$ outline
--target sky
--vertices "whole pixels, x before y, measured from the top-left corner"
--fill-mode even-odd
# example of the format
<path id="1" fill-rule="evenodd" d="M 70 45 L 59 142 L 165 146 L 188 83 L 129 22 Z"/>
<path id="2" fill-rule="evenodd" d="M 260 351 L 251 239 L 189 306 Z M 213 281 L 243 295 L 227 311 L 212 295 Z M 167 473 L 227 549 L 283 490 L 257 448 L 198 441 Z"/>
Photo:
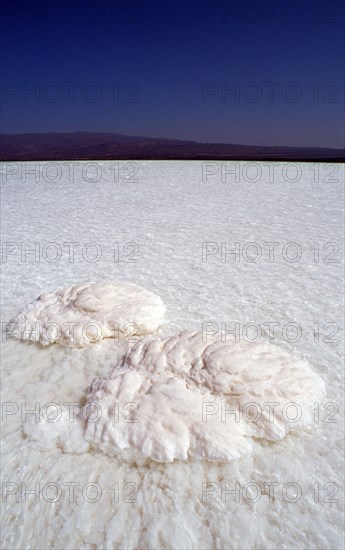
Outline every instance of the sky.
<path id="1" fill-rule="evenodd" d="M 240 144 L 344 148 L 344 2 L 310 0 L 132 0 L 120 1 L 13 0 L 3 5 L 0 24 L 1 46 L 1 133 L 59 132 L 88 131 Z"/>

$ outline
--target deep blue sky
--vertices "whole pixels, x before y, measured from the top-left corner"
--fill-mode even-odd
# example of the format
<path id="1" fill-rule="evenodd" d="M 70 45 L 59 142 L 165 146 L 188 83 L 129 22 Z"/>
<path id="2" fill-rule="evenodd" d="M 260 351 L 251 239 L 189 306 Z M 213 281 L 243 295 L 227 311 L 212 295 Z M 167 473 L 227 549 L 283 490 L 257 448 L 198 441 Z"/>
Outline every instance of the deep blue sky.
<path id="1" fill-rule="evenodd" d="M 2 116 L 1 131 L 10 133 L 29 132 L 102 131 L 146 136 L 182 138 L 203 141 L 267 145 L 344 147 L 344 1 L 207 0 L 78 1 L 52 0 L 14 1 L 2 8 L 0 28 L 2 45 L 1 98 Z M 226 94 L 227 89 L 235 90 L 234 94 Z"/>

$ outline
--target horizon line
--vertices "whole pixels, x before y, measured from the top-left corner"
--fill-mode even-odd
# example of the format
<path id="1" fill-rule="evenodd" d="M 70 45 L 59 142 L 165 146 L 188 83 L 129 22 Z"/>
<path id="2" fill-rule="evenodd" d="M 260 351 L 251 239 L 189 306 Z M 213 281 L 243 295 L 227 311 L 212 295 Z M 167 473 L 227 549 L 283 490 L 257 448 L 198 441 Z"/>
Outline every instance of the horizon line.
<path id="1" fill-rule="evenodd" d="M 144 135 L 130 134 L 125 134 L 117 132 L 84 130 L 74 130 L 65 132 L 61 131 L 35 132 L 0 132 L 0 138 L 6 136 L 17 136 L 40 135 L 61 135 L 84 134 L 88 134 L 93 135 L 98 134 L 122 136 L 127 138 L 152 139 L 154 140 L 175 141 L 205 145 L 235 146 L 242 147 L 274 148 L 295 149 L 326 149 L 336 151 L 345 151 L 345 142 L 343 147 L 318 146 L 280 145 L 269 145 L 247 144 L 232 142 L 217 142 L 201 141 L 190 139 L 167 137 L 157 137 Z"/>

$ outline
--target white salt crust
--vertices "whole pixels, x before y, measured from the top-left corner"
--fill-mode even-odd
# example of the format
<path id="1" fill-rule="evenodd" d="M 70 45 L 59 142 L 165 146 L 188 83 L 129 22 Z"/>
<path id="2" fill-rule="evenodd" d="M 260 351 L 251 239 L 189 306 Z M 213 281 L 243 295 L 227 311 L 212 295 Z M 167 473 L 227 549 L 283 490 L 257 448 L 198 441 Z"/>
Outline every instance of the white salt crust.
<path id="1" fill-rule="evenodd" d="M 166 309 L 160 297 L 150 291 L 132 283 L 124 282 L 89 282 L 59 289 L 54 292 L 41 294 L 36 300 L 21 310 L 19 314 L 11 320 L 8 326 L 9 332 L 21 340 L 40 342 L 44 346 L 58 342 L 63 345 L 73 347 L 84 347 L 99 341 L 104 338 L 129 338 L 133 336 L 142 336 L 158 330 Z"/>
<path id="2" fill-rule="evenodd" d="M 89 445 L 111 456 L 117 455 L 129 461 L 141 461 L 148 458 L 158 462 L 171 462 L 175 460 L 186 460 L 190 457 L 216 462 L 228 462 L 251 454 L 253 437 L 277 442 L 290 431 L 306 427 L 312 423 L 311 407 L 325 392 L 324 383 L 305 361 L 296 358 L 269 343 L 223 343 L 218 337 L 208 337 L 205 343 L 201 332 L 183 332 L 167 339 L 150 337 L 138 342 L 109 374 L 94 379 L 80 415 L 71 424 L 66 410 L 57 424 L 52 425 L 42 419 L 39 425 L 29 425 L 25 432 L 35 439 L 55 442 L 66 452 L 82 453 L 88 450 Z"/>
<path id="3" fill-rule="evenodd" d="M 249 548 L 343 549 L 344 426 L 343 419 L 343 331 L 328 339 L 332 327 L 324 326 L 331 319 L 341 328 L 343 317 L 343 255 L 323 246 L 330 241 L 343 242 L 344 164 L 332 166 L 302 163 L 293 184 L 296 165 L 258 162 L 254 167 L 243 161 L 233 163 L 234 173 L 221 178 L 220 169 L 203 183 L 200 178 L 204 167 L 201 161 L 138 162 L 140 185 L 114 185 L 113 161 L 102 162 L 102 186 L 81 178 L 87 162 L 76 163 L 74 185 L 69 179 L 69 168 L 58 162 L 63 177 L 51 186 L 44 178 L 20 177 L 28 166 L 43 173 L 46 163 L 18 163 L 18 173 L 12 177 L 13 163 L 0 169 L 10 176 L 1 184 L 2 242 L 18 243 L 18 249 L 2 266 L 2 316 L 5 321 L 17 314 L 14 304 L 27 304 L 45 289 L 56 289 L 79 281 L 128 280 L 150 289 L 153 282 L 169 309 L 169 324 L 162 327 L 164 337 L 185 329 L 196 330 L 202 321 L 224 323 L 231 329 L 238 320 L 242 328 L 248 322 L 258 323 L 266 339 L 265 321 L 280 323 L 274 333 L 274 344 L 307 360 L 327 384 L 327 398 L 314 406 L 315 419 L 310 429 L 295 431 L 276 444 L 254 438 L 252 455 L 229 463 L 190 460 L 161 464 L 147 459 L 143 466 L 127 463 L 123 452 L 117 459 L 100 452 L 69 453 L 61 447 L 69 441 L 64 435 L 60 442 L 40 443 L 22 435 L 22 423 L 34 419 L 33 413 L 21 418 L 21 402 L 25 402 L 27 410 L 35 410 L 35 404 L 80 402 L 93 378 L 109 374 L 125 352 L 125 344 L 108 338 L 94 345 L 72 350 L 63 346 L 24 345 L 12 338 L 1 346 L 3 401 L 19 403 L 19 411 L 2 423 L 2 481 L 17 483 L 18 491 L 3 502 L 1 547 L 9 550 L 46 548 L 103 549 L 117 548 L 135 550 L 139 548 L 243 550 Z M 23 263 L 20 242 L 32 250 L 36 242 L 79 242 L 73 263 L 64 252 L 59 263 L 35 262 L 32 253 Z M 114 237 L 121 242 L 139 241 L 141 262 L 113 263 Z M 102 261 L 94 263 L 83 262 L 81 246 L 91 239 L 102 244 Z M 291 264 L 282 257 L 283 245 L 294 242 L 303 249 L 301 260 Z M 282 328 L 289 320 L 298 323 L 303 334 L 296 344 L 284 337 Z M 82 495 L 89 482 L 98 484 L 102 491 L 99 502 L 89 503 Z M 62 495 L 55 504 L 44 497 L 43 489 L 49 481 L 61 487 Z M 217 242 L 219 250 L 202 263 L 201 242 Z M 242 247 L 254 240 L 263 254 L 254 264 L 246 260 L 256 252 Z M 290 482 L 299 484 L 302 497 L 292 502 L 296 489 L 283 490 Z M 22 498 L 21 484 L 32 492 L 39 482 L 39 503 L 31 492 Z M 203 500 L 203 486 L 206 481 L 217 489 Z M 137 502 L 126 503 L 133 490 L 133 482 L 138 485 Z M 64 483 L 79 482 L 73 503 L 70 498 L 71 489 Z M 120 179 L 129 173 L 125 161 L 119 161 Z M 272 263 L 266 242 L 277 243 Z M 276 483 L 273 499 L 269 499 L 267 483 Z M 335 414 L 323 405 L 331 402 L 340 409 Z M 114 483 L 119 487 L 119 501 L 114 503 Z M 228 254 L 237 244 L 240 248 L 239 254 Z M 330 254 L 338 263 L 323 262 Z M 231 492 L 239 485 L 240 500 Z M 259 499 L 252 484 L 260 484 Z M 227 243 L 223 263 L 222 242 Z M 318 322 L 320 331 L 314 334 L 314 323 Z M 285 254 L 294 256 L 294 246 Z M 315 260 L 319 243 L 320 261 Z M 90 200 L 95 214 L 90 217 Z M 48 495 L 56 495 L 53 486 Z M 77 438 L 71 433 L 73 446 Z"/>
<path id="4" fill-rule="evenodd" d="M 108 376 L 96 378 L 92 384 L 82 413 L 86 423 L 84 437 L 95 447 L 114 455 L 129 450 L 138 455 L 160 462 L 170 462 L 176 459 L 185 460 L 190 456 L 211 461 L 226 462 L 251 454 L 251 438 L 261 438 L 271 441 L 280 440 L 290 431 L 308 426 L 312 421 L 310 406 L 325 393 L 324 383 L 305 361 L 296 358 L 270 343 L 222 343 L 218 337 L 209 338 L 204 343 L 202 332 L 185 332 L 172 337 L 164 338 L 149 337 L 138 342 Z"/>

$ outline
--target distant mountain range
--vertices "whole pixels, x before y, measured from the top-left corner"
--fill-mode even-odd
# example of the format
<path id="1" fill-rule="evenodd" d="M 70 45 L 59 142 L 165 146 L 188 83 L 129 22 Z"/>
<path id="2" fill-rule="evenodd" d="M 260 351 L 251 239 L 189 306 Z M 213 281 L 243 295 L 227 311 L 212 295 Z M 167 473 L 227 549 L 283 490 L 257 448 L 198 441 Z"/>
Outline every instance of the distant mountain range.
<path id="1" fill-rule="evenodd" d="M 315 148 L 243 145 L 218 143 L 203 143 L 174 139 L 130 136 L 109 133 L 75 132 L 73 133 L 43 133 L 21 134 L 1 134 L 0 139 L 0 160 L 13 161 L 28 160 L 86 160 L 129 159 L 136 160 L 141 159 L 222 160 L 266 160 L 345 162 L 345 149 Z"/>

